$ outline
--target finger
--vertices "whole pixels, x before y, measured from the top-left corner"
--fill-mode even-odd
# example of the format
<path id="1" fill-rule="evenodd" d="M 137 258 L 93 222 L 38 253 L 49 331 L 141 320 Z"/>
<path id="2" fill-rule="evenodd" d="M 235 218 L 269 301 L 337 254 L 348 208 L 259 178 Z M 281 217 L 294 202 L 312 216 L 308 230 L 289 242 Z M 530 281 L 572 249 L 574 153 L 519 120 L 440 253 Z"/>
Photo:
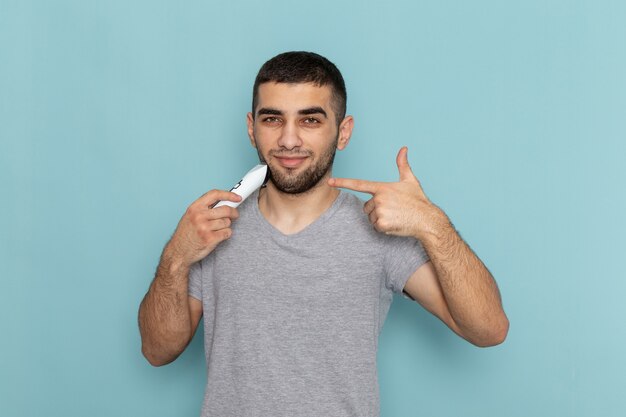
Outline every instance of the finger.
<path id="1" fill-rule="evenodd" d="M 216 231 L 230 227 L 232 221 L 228 218 L 221 218 L 219 219 L 212 220 L 207 223 L 207 230 L 212 231 Z"/>
<path id="2" fill-rule="evenodd" d="M 328 182 L 329 185 L 334 187 L 350 189 L 351 190 L 368 193 L 373 195 L 377 192 L 380 186 L 380 183 L 369 181 L 356 179 L 336 178 L 331 178 Z"/>
<path id="3" fill-rule="evenodd" d="M 225 206 L 215 209 L 207 209 L 200 206 L 196 206 L 188 210 L 183 218 L 186 218 L 196 228 L 203 230 L 211 231 L 216 230 L 216 227 L 221 228 L 225 227 L 224 224 L 228 223 L 229 226 L 233 221 L 237 219 L 239 215 L 237 209 L 231 207 Z"/>
<path id="4" fill-rule="evenodd" d="M 369 215 L 371 212 L 376 206 L 376 205 L 373 198 L 369 200 L 364 204 L 364 212 Z"/>
<path id="5" fill-rule="evenodd" d="M 232 235 L 232 229 L 230 228 L 226 228 L 218 230 L 215 234 L 216 238 L 216 239 L 215 243 L 218 244 L 225 240 L 229 239 Z"/>
<path id="6" fill-rule="evenodd" d="M 207 215 L 207 219 L 214 219 L 225 218 L 236 219 L 239 217 L 238 210 L 239 209 L 224 205 L 219 207 L 210 209 Z"/>
<path id="7" fill-rule="evenodd" d="M 219 201 L 223 201 L 240 202 L 242 197 L 237 194 L 229 191 L 221 190 L 211 190 L 203 195 L 196 201 L 200 204 L 207 207 L 211 206 Z"/>
<path id="8" fill-rule="evenodd" d="M 371 224 L 375 226 L 376 226 L 376 222 L 378 221 L 378 217 L 375 210 L 374 210 L 370 212 L 368 216 L 369 219 Z"/>
<path id="9" fill-rule="evenodd" d="M 409 180 L 416 179 L 412 171 L 408 162 L 408 148 L 405 146 L 400 149 L 398 153 L 396 161 L 398 168 L 401 181 L 405 180 Z"/>

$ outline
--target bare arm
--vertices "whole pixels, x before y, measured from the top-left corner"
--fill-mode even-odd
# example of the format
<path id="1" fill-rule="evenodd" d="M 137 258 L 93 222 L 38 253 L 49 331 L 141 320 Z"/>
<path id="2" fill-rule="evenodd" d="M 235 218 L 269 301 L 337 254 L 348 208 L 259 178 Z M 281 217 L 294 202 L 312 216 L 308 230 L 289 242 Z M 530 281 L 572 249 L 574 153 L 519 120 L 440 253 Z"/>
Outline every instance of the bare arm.
<path id="1" fill-rule="evenodd" d="M 142 341 L 142 352 L 148 361 L 155 366 L 160 366 L 171 362 L 177 358 L 184 350 L 193 337 L 202 314 L 202 303 L 188 295 L 188 280 L 189 268 L 175 264 L 165 249 L 163 253 L 154 279 L 140 306 L 139 315 L 139 324 Z"/>
<path id="2" fill-rule="evenodd" d="M 369 193 L 373 197 L 364 204 L 364 210 L 375 229 L 382 233 L 416 238 L 422 242 L 431 260 L 416 271 L 405 286 L 405 291 L 443 321 L 458 334 L 477 346 L 490 346 L 503 342 L 508 331 L 509 322 L 503 310 L 499 292 L 495 281 L 485 266 L 458 234 L 443 211 L 430 202 L 423 191 L 419 182 L 412 172 L 408 163 L 407 151 L 404 147 L 398 154 L 397 161 L 400 177 L 398 182 L 386 183 L 349 179 L 329 179 L 329 185 Z"/>
<path id="3" fill-rule="evenodd" d="M 443 212 L 435 207 L 435 217 L 440 219 L 436 227 L 429 232 L 421 234 L 419 238 L 432 261 L 419 268 L 407 282 L 404 289 L 409 295 L 442 320 L 455 332 L 470 342 L 481 347 L 492 346 L 503 342 L 508 332 L 509 322 L 503 310 L 499 291 L 497 285 L 490 272 L 454 229 Z"/>
<path id="4" fill-rule="evenodd" d="M 142 353 L 153 366 L 160 366 L 172 362 L 182 353 L 192 338 L 202 315 L 202 303 L 188 295 L 188 287 L 189 271 L 192 264 L 204 258 L 221 242 L 229 238 L 232 232 L 230 228 L 231 222 L 238 217 L 237 209 L 226 206 L 213 209 L 211 205 L 220 200 L 239 201 L 240 197 L 236 194 L 224 191 L 212 190 L 190 205 L 180 221 L 174 234 L 164 249 L 153 281 L 140 306 L 139 313 L 139 325 L 142 342 Z"/>

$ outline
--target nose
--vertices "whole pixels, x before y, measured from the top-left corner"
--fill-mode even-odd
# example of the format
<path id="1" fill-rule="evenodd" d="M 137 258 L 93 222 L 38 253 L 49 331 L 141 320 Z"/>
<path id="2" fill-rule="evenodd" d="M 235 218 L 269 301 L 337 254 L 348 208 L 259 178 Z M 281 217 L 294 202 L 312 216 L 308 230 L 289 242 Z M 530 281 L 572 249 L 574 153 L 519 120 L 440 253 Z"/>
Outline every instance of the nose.
<path id="1" fill-rule="evenodd" d="M 299 135 L 299 131 L 297 125 L 294 123 L 286 123 L 283 127 L 278 141 L 278 145 L 284 148 L 290 150 L 302 146 L 302 141 Z"/>

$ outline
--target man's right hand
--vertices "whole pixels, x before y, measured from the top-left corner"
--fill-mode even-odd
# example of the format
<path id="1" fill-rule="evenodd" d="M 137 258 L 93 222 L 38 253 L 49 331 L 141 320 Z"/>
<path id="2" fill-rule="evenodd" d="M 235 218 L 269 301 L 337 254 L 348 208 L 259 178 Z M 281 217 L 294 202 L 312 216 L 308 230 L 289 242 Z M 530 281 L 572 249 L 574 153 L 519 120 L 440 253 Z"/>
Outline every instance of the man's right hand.
<path id="1" fill-rule="evenodd" d="M 217 190 L 211 190 L 190 205 L 181 219 L 172 237 L 164 249 L 155 277 L 148 292 L 142 301 L 139 312 L 139 324 L 142 341 L 142 352 L 152 365 L 159 366 L 172 362 L 185 349 L 194 334 L 202 313 L 202 303 L 188 295 L 188 276 L 191 265 L 207 256 L 221 242 L 229 238 L 232 233 L 231 222 L 239 217 L 237 209 L 229 206 L 213 207 L 216 202 L 222 200 L 241 202 L 241 197 L 235 193 Z"/>
<path id="2" fill-rule="evenodd" d="M 182 266 L 189 267 L 194 263 L 202 259 L 214 250 L 217 245 L 231 236 L 232 232 L 231 225 L 233 220 L 237 219 L 239 215 L 237 209 L 229 206 L 221 206 L 213 209 L 214 204 L 222 200 L 234 202 L 240 202 L 242 197 L 232 192 L 217 190 L 211 190 L 190 205 L 181 219 L 165 250 L 172 259 L 176 259 Z"/>

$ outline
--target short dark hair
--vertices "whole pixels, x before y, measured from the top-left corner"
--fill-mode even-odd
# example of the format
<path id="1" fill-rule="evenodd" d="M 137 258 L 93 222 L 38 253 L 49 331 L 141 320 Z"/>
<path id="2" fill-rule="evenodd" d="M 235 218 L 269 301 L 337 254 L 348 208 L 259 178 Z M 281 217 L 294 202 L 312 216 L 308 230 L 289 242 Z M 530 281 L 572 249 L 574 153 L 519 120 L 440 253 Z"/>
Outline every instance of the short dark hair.
<path id="1" fill-rule="evenodd" d="M 286 83 L 312 83 L 319 87 L 327 85 L 331 86 L 333 110 L 337 119 L 338 126 L 345 117 L 347 96 L 344 80 L 338 68 L 330 61 L 324 57 L 315 53 L 300 51 L 282 53 L 268 60 L 260 69 L 255 80 L 253 89 L 252 112 L 254 118 L 258 102 L 258 91 L 259 85 L 269 82 Z"/>

